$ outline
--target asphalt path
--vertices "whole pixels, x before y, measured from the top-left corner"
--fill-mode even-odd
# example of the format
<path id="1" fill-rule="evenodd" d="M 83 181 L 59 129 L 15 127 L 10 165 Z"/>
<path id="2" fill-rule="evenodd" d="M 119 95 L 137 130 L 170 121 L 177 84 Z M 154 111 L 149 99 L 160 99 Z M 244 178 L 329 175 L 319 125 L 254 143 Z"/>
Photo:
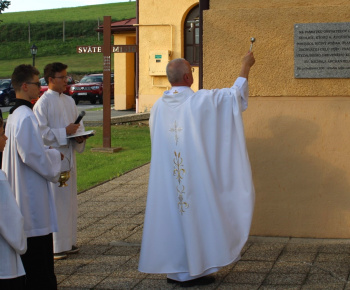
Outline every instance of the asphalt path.
<path id="1" fill-rule="evenodd" d="M 103 110 L 103 105 L 99 104 L 95 104 L 95 105 L 91 104 L 88 102 L 80 102 L 77 106 L 79 113 L 84 110 L 86 113 L 83 120 L 90 121 L 102 121 L 103 119 L 103 113 L 102 108 Z M 127 115 L 135 113 L 135 110 L 123 110 L 119 111 L 113 109 L 113 105 L 112 103 L 111 113 L 111 117 L 113 117 Z M 4 107 L 0 107 L 1 111 L 4 112 L 8 112 L 13 105 L 12 103 L 11 106 Z M 93 109 L 101 109 L 99 110 L 91 110 Z"/>

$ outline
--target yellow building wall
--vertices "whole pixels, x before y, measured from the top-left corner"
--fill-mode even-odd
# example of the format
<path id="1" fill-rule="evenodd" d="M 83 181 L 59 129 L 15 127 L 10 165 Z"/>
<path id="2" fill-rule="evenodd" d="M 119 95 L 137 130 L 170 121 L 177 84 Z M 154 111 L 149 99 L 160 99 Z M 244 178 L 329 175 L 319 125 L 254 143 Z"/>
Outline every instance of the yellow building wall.
<path id="1" fill-rule="evenodd" d="M 139 54 L 139 99 L 138 108 L 139 112 L 149 112 L 156 100 L 162 96 L 164 91 L 171 87 L 165 76 L 151 76 L 149 72 L 150 60 L 150 52 L 157 51 L 163 50 L 172 52 L 168 60 L 176 58 L 184 57 L 183 46 L 183 31 L 184 21 L 188 11 L 198 3 L 198 1 L 190 0 L 167 1 L 147 0 L 139 1 Z M 198 67 L 194 67 L 194 83 L 191 88 L 196 91 L 198 88 Z"/>
<path id="2" fill-rule="evenodd" d="M 135 99 L 135 53 L 114 53 L 114 108 L 117 110 L 123 110 L 135 108 L 136 104 Z M 114 45 L 136 45 L 136 33 L 123 33 L 121 34 L 114 34 Z"/>
<path id="3" fill-rule="evenodd" d="M 256 191 L 256 202 L 251 235 L 284 236 L 322 238 L 350 238 L 350 130 L 350 100 L 349 96 L 350 79 L 294 79 L 294 23 L 349 22 L 350 1 L 337 0 L 210 0 L 210 10 L 204 12 L 204 89 L 231 86 L 239 72 L 242 57 L 250 46 L 250 38 L 255 36 L 256 40 L 253 49 L 256 61 L 249 77 L 250 89 L 250 98 L 248 110 L 243 113 L 248 150 L 250 157 Z"/>

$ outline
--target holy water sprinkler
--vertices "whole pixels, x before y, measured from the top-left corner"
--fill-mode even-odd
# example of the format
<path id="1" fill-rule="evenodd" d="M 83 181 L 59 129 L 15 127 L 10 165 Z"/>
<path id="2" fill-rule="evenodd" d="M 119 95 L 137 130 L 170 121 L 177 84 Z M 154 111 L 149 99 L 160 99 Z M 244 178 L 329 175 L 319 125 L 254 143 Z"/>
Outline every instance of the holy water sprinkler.
<path id="1" fill-rule="evenodd" d="M 250 38 L 251 43 L 249 52 L 251 52 L 253 47 L 253 43 L 255 42 L 255 38 L 253 37 Z"/>

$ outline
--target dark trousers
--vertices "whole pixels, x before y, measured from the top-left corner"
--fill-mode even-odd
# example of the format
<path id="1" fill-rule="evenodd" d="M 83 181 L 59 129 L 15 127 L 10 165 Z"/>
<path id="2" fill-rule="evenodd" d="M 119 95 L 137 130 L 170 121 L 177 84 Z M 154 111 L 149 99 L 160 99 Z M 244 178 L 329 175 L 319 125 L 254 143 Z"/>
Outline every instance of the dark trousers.
<path id="1" fill-rule="evenodd" d="M 57 281 L 54 272 L 53 245 L 53 238 L 52 233 L 48 235 L 27 238 L 27 252 L 23 255 L 21 257 L 26 273 L 26 289 L 35 290 L 39 289 L 52 290 L 57 290 Z"/>
<path id="2" fill-rule="evenodd" d="M 21 276 L 16 278 L 10 279 L 0 279 L 0 289 L 7 290 L 25 290 L 25 276 Z"/>

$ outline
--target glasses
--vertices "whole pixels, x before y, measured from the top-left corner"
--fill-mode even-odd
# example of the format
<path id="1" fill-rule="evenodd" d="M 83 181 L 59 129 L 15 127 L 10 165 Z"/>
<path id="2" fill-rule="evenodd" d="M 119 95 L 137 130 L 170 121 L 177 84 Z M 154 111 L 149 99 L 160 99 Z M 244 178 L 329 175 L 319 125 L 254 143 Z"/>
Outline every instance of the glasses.
<path id="1" fill-rule="evenodd" d="M 41 83 L 39 82 L 26 82 L 26 84 L 32 84 L 37 85 L 38 89 L 39 88 L 41 87 Z"/>
<path id="2" fill-rule="evenodd" d="M 57 77 L 51 77 L 54 78 L 58 78 L 63 80 L 67 80 L 70 78 L 67 76 L 61 76 Z"/>

